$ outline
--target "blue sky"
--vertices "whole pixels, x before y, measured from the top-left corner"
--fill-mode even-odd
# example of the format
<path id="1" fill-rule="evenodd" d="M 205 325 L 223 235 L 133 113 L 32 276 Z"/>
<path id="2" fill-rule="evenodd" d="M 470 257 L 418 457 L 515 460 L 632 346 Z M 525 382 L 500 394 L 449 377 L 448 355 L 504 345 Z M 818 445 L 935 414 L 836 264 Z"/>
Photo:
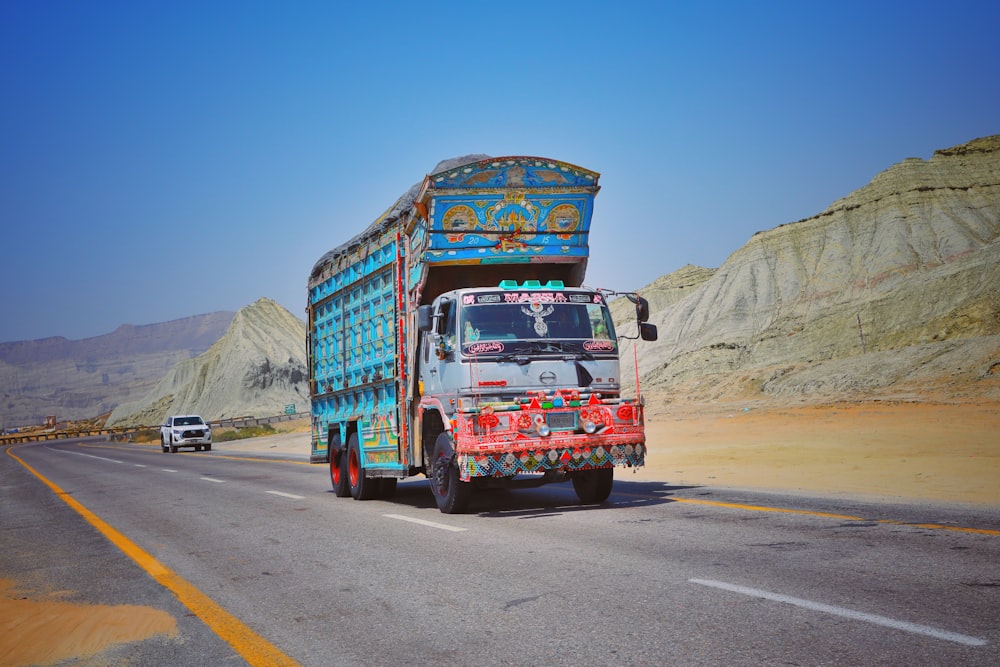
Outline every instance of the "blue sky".
<path id="1" fill-rule="evenodd" d="M 378 2 L 144 2 L 3 0 L 0 17 L 0 342 L 58 336 L 77 339 L 108 333 L 122 324 L 148 324 L 219 310 L 236 310 L 266 295 L 303 318 L 308 271 L 323 253 L 354 235 L 443 159 L 473 153 L 546 156 L 602 173 L 593 222 L 588 285 L 634 290 L 688 263 L 716 268 L 757 231 L 812 216 L 895 163 L 1000 131 L 1000 6 L 995 2 L 846 1 L 750 2 Z"/>

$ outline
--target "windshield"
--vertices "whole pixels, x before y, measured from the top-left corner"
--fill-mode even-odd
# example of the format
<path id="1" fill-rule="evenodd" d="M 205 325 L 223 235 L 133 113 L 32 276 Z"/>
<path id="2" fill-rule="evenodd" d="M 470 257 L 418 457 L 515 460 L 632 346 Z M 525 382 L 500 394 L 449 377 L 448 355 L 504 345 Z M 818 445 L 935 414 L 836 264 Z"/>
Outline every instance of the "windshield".
<path id="1" fill-rule="evenodd" d="M 614 352 L 617 348 L 612 320 L 602 295 L 597 293 L 530 292 L 494 292 L 466 295 L 461 309 L 460 332 L 463 352 L 474 354 L 509 351 Z M 559 344 L 539 346 L 538 342 Z"/>
<path id="2" fill-rule="evenodd" d="M 190 417 L 182 417 L 174 419 L 174 426 L 197 425 L 203 425 L 203 422 L 201 418 L 196 416 Z"/>

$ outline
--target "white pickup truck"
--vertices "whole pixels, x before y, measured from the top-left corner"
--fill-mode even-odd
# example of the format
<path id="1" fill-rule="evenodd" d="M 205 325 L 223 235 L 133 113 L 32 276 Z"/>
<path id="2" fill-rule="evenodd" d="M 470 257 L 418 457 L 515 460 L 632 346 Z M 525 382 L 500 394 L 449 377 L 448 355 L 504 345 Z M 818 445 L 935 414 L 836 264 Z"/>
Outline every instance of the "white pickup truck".
<path id="1" fill-rule="evenodd" d="M 210 426 L 198 415 L 167 416 L 166 422 L 161 426 L 161 448 L 163 452 L 176 453 L 179 447 L 192 447 L 197 451 L 204 449 L 209 452 L 212 448 L 212 434 Z"/>

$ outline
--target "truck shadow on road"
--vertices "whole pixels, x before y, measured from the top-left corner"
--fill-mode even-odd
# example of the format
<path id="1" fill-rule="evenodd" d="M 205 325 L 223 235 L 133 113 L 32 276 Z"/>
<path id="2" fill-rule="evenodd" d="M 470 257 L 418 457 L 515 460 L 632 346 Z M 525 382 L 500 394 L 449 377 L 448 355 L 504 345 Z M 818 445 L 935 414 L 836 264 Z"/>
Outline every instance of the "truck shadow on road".
<path id="1" fill-rule="evenodd" d="M 477 515 L 486 518 L 538 518 L 574 512 L 604 511 L 653 506 L 672 503 L 674 494 L 679 491 L 701 488 L 697 486 L 671 485 L 665 482 L 616 480 L 611 496 L 602 504 L 582 504 L 578 499 L 570 482 L 527 488 L 490 488 L 476 489 L 471 500 L 466 514 Z M 411 507 L 415 509 L 437 509 L 428 481 L 422 479 L 399 483 L 394 496 L 381 502 Z"/>

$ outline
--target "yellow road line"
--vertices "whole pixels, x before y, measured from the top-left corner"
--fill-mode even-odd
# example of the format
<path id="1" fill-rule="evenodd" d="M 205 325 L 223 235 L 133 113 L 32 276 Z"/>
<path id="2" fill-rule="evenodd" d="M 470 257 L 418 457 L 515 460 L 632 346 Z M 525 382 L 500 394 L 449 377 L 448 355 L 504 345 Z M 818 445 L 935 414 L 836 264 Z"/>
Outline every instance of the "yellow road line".
<path id="1" fill-rule="evenodd" d="M 792 509 L 704 500 L 670 497 L 670 501 L 679 503 L 696 504 L 753 511 L 806 515 L 852 521 L 871 521 L 875 523 L 930 529 L 942 530 L 994 536 L 1000 536 L 1000 530 L 982 529 L 926 523 L 910 523 L 902 521 L 885 519 L 869 520 L 862 517 L 806 510 Z"/>
<path id="2" fill-rule="evenodd" d="M 173 593 L 180 601 L 225 641 L 251 665 L 260 666 L 299 665 L 296 661 L 259 635 L 213 600 L 88 509 L 17 456 L 10 447 L 6 452 L 45 484 L 61 499 L 79 514 L 158 582 Z"/>
<path id="3" fill-rule="evenodd" d="M 671 497 L 669 501 L 684 503 L 705 505 L 753 511 L 771 512 L 808 515 L 845 520 L 858 521 L 864 521 L 863 518 L 854 516 L 803 510 L 780 508 L 713 501 Z"/>
<path id="4" fill-rule="evenodd" d="M 966 527 L 926 523 L 910 523 L 894 520 L 875 520 L 879 523 L 929 529 L 933 529 L 995 536 L 1000 536 L 1000 530 L 981 529 Z"/>

